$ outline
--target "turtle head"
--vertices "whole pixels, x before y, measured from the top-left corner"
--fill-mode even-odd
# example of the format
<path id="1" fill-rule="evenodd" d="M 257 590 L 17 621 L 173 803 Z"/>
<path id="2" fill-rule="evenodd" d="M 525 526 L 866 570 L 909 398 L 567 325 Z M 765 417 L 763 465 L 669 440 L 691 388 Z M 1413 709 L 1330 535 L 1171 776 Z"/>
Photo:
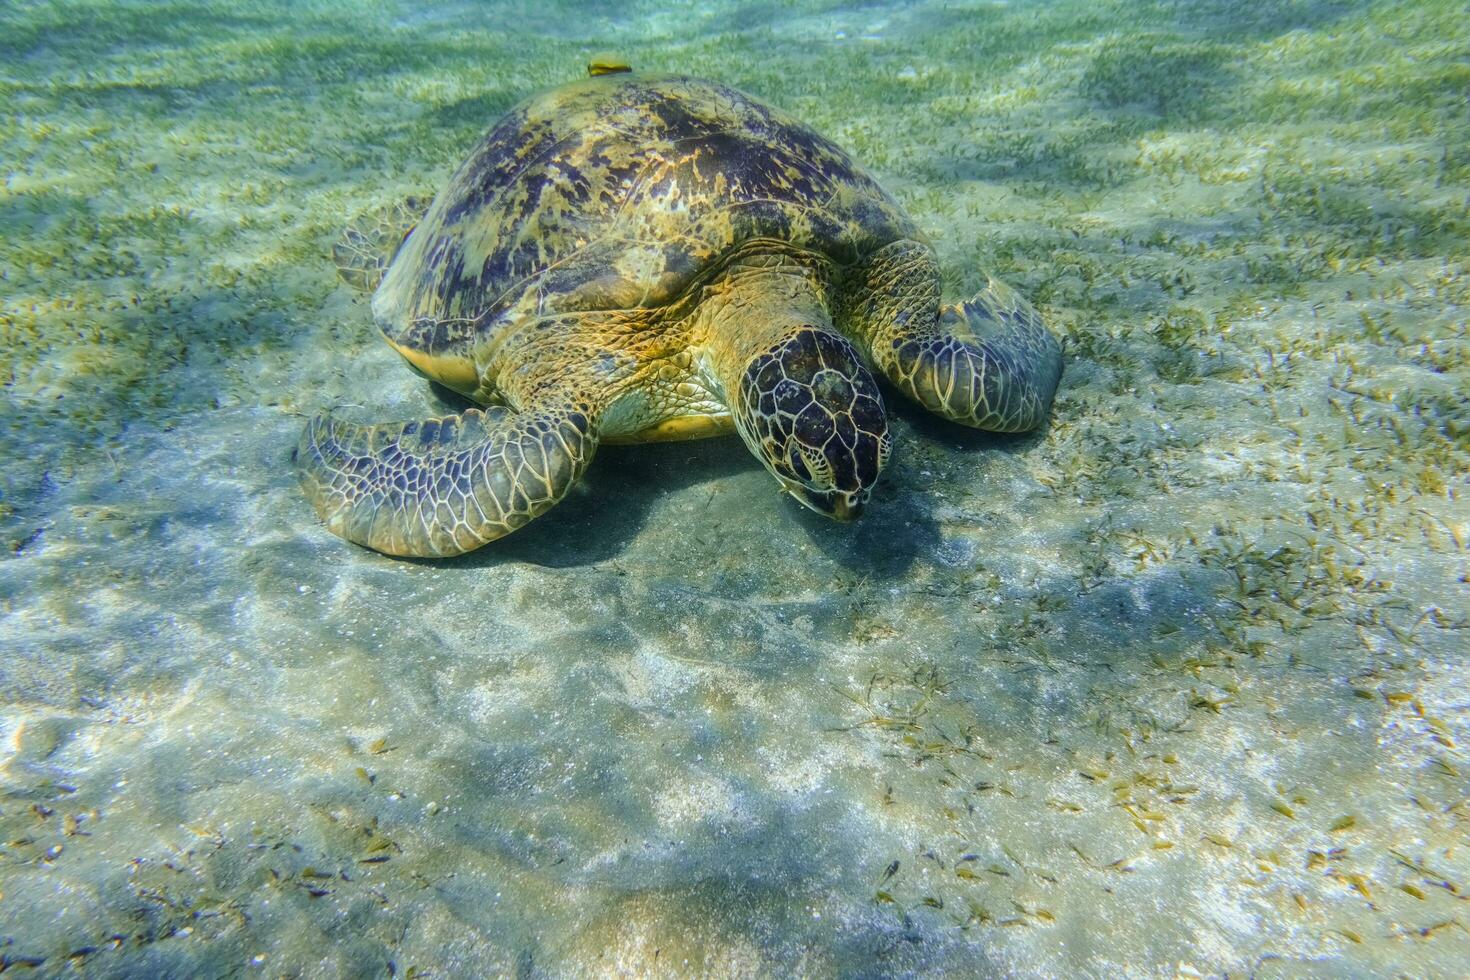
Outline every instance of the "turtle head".
<path id="1" fill-rule="evenodd" d="M 789 493 L 806 507 L 842 522 L 858 518 L 892 449 L 879 387 L 848 340 L 831 330 L 802 325 L 746 365 L 730 405 L 737 429 L 750 448 Z"/>

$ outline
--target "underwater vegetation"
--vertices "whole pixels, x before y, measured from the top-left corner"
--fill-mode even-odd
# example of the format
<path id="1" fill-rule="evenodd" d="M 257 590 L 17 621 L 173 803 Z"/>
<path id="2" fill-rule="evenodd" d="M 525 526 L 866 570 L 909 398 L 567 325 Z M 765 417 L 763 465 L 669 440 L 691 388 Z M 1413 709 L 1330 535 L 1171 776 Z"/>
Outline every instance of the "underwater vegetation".
<path id="1" fill-rule="evenodd" d="M 0 7 L 0 381 L 0 973 L 33 974 L 652 974 L 1456 975 L 1470 959 L 1470 724 L 1465 655 L 1470 643 L 1470 117 L 1470 28 L 1456 2 L 1143 2 L 705 3 L 146 3 L 37 0 Z M 693 72 L 745 90 L 801 118 L 867 166 L 934 240 L 951 298 L 974 294 L 992 272 L 1034 302 L 1065 340 L 1067 367 L 1049 427 L 1025 438 L 962 432 L 888 397 L 898 450 L 861 522 L 837 527 L 782 500 L 737 440 L 606 449 L 557 514 L 459 562 L 396 562 L 340 545 L 302 502 L 287 458 L 306 417 L 331 404 L 377 419 L 454 408 L 403 369 L 327 256 L 353 215 L 438 185 L 488 125 L 524 94 L 578 76 L 589 55 L 611 47 L 643 70 Z"/>

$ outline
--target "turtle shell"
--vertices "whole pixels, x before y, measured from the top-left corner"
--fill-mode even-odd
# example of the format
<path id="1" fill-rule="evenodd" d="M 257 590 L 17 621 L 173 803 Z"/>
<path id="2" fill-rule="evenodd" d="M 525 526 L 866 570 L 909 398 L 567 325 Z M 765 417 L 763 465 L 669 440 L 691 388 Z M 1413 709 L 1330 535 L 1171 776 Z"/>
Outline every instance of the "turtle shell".
<path id="1" fill-rule="evenodd" d="M 395 346 L 430 356 L 458 355 L 531 317 L 578 311 L 661 307 L 676 301 L 733 250 L 755 238 L 778 239 L 847 264 L 897 238 L 916 236 L 913 225 L 896 203 L 838 147 L 800 123 L 730 88 L 689 78 L 613 74 L 589 78 L 533 97 L 512 109 L 479 143 L 398 250 L 373 300 L 375 319 Z"/>

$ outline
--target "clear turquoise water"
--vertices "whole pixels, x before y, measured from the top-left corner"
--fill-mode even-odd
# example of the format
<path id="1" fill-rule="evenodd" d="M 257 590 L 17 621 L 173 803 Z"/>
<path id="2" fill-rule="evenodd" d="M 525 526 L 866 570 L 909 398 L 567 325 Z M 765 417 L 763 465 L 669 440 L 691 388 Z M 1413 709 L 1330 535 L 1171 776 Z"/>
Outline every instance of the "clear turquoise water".
<path id="1" fill-rule="evenodd" d="M 1467 721 L 1470 211 L 1469 28 L 1452 2 L 1119 3 L 645 4 L 14 3 L 0 10 L 0 312 L 5 408 L 0 460 L 0 963 L 21 975 L 906 975 L 1458 975 L 1470 958 Z M 1051 427 L 1024 439 L 960 432 L 890 398 L 898 452 L 862 522 L 834 526 L 788 502 L 737 440 L 606 449 L 575 496 L 517 535 L 456 562 L 397 562 L 346 545 L 320 528 L 298 490 L 288 454 L 307 415 L 334 404 L 361 418 L 415 417 L 443 407 L 372 330 L 364 299 L 338 283 L 326 251 L 352 215 L 439 182 L 501 111 L 528 92 L 579 76 L 589 54 L 612 47 L 644 69 L 706 74 L 785 108 L 852 150 L 936 240 L 952 296 L 971 294 L 992 271 L 1031 297 L 1066 341 L 1069 362 Z"/>

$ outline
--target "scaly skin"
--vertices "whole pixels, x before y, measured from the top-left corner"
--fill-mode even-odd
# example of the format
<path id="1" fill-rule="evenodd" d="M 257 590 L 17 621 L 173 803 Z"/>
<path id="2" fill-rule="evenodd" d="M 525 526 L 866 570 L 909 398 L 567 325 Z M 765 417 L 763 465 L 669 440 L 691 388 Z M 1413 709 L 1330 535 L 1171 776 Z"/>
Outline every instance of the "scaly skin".
<path id="1" fill-rule="evenodd" d="M 920 241 L 900 240 L 883 247 L 854 269 L 848 282 L 846 325 L 893 384 L 929 411 L 970 427 L 999 432 L 1024 432 L 1038 427 L 1045 420 L 1062 373 L 1061 345 L 1031 305 L 1004 284 L 992 279 L 987 288 L 967 302 L 939 307 L 939 269 L 932 248 Z"/>
<path id="2" fill-rule="evenodd" d="M 462 554 L 512 532 L 554 505 L 583 473 L 597 447 L 596 421 L 573 400 L 551 397 L 527 411 L 514 412 L 498 407 L 425 421 L 367 426 L 320 415 L 303 432 L 296 454 L 306 493 L 329 530 L 348 540 L 393 556 L 443 557 Z"/>
<path id="3" fill-rule="evenodd" d="M 858 518 L 892 449 L 880 390 L 851 341 L 831 325 L 825 265 L 798 254 L 769 251 L 751 257 L 728 269 L 722 282 L 705 292 L 693 337 L 705 353 L 706 368 L 731 412 L 739 435 L 788 493 L 808 508 L 842 521 Z"/>

